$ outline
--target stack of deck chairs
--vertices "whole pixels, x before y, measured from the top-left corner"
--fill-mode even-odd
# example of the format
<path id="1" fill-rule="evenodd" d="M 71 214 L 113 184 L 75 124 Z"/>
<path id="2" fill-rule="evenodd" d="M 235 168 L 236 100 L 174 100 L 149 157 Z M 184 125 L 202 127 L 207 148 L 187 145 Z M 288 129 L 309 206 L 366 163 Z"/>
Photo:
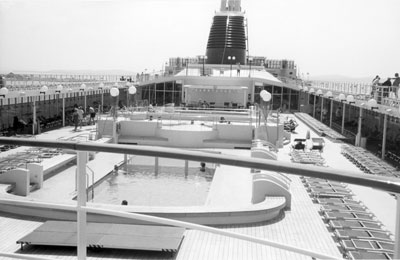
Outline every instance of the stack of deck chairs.
<path id="1" fill-rule="evenodd" d="M 317 150 L 306 151 L 302 150 L 297 150 L 293 149 L 291 152 L 292 161 L 297 163 L 312 164 L 318 165 L 322 165 L 326 162 L 325 161 L 322 157 L 320 152 Z"/>
<path id="2" fill-rule="evenodd" d="M 342 145 L 341 149 L 341 153 L 359 168 L 365 172 L 365 173 L 377 175 L 381 175 L 389 177 L 400 177 L 400 172 L 395 168 L 386 162 L 378 158 L 374 155 L 368 151 L 361 147 L 356 147 L 349 145 Z"/>
<path id="3" fill-rule="evenodd" d="M 307 177 L 302 177 L 302 182 L 307 189 L 314 202 L 321 205 L 320 213 L 326 224 L 328 230 L 332 232 L 335 240 L 340 244 L 340 248 L 344 256 L 349 259 L 393 259 L 394 249 L 394 236 L 389 232 L 385 228 L 367 208 L 359 201 L 353 199 L 353 194 L 346 184 L 338 182 L 315 178 Z"/>
<path id="4" fill-rule="evenodd" d="M 340 139 L 345 139 L 346 137 L 337 132 L 321 122 L 314 118 L 308 114 L 299 112 L 300 113 L 294 113 L 297 118 L 298 118 L 306 124 L 315 131 L 318 135 L 322 136 L 326 136 L 330 138 L 335 140 Z"/>

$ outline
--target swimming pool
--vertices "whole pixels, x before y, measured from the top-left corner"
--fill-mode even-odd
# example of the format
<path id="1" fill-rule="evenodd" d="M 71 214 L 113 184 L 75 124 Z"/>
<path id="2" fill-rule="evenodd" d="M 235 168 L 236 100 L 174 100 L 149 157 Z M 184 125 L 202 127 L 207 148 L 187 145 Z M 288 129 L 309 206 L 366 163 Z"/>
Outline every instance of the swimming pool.
<path id="1" fill-rule="evenodd" d="M 188 176 L 185 178 L 184 167 L 168 166 L 159 167 L 159 172 L 156 177 L 153 166 L 143 165 L 128 165 L 127 172 L 120 171 L 118 174 L 109 174 L 106 179 L 95 188 L 93 202 L 118 205 L 124 200 L 128 201 L 128 205 L 143 206 L 195 206 L 204 205 L 213 178 L 214 170 L 208 168 L 206 172 L 202 172 L 197 168 L 189 168 Z"/>

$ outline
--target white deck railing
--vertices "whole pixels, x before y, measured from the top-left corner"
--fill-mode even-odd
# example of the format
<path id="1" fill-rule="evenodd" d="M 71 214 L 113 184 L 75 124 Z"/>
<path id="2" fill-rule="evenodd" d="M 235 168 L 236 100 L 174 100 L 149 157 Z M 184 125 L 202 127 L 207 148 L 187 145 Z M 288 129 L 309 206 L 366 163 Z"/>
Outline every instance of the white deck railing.
<path id="1" fill-rule="evenodd" d="M 370 187 L 384 191 L 397 194 L 397 210 L 395 236 L 395 260 L 400 257 L 399 251 L 400 243 L 400 199 L 400 183 L 397 179 L 378 176 L 368 175 L 361 174 L 349 171 L 341 171 L 329 168 L 301 165 L 261 159 L 218 154 L 212 154 L 172 148 L 137 146 L 110 144 L 102 144 L 71 142 L 63 142 L 51 140 L 38 140 L 14 138 L 0 138 L 0 144 L 7 144 L 25 146 L 60 148 L 78 151 L 78 195 L 77 206 L 53 204 L 35 202 L 17 201 L 11 200 L 10 203 L 24 206 L 45 204 L 55 208 L 67 208 L 76 210 L 78 215 L 78 259 L 86 259 L 86 216 L 87 212 L 104 214 L 153 222 L 209 232 L 270 246 L 310 256 L 319 259 L 335 259 L 335 257 L 285 244 L 273 241 L 267 240 L 196 224 L 139 214 L 94 208 L 90 207 L 86 207 L 86 174 L 87 152 L 91 151 L 153 156 L 168 158 L 209 162 L 256 169 L 288 173 L 296 175 L 322 178 Z M 50 259 L 48 258 L 38 258 L 21 255 L 16 255 L 15 258 L 26 259 Z M 13 254 L 5 253 L 0 252 L 0 256 L 5 256 L 14 257 Z"/>

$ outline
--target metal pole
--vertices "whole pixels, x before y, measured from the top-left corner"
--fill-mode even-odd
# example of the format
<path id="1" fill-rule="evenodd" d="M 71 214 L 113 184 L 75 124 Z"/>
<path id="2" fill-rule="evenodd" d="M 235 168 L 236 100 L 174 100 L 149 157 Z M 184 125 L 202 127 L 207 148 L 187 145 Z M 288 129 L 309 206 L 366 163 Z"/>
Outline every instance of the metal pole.
<path id="1" fill-rule="evenodd" d="M 33 116 L 32 131 L 32 135 L 35 135 L 35 130 L 37 122 L 36 115 L 36 96 L 34 96 L 36 95 L 32 96 L 33 102 L 32 100 L 33 104 Z"/>
<path id="2" fill-rule="evenodd" d="M 362 135 L 361 137 L 362 122 L 362 118 L 363 108 L 360 107 L 359 115 L 358 126 L 357 136 L 358 140 L 356 142 L 356 146 L 361 146 L 361 141 Z"/>
<path id="3" fill-rule="evenodd" d="M 185 160 L 185 177 L 187 177 L 188 176 L 189 164 L 188 160 Z"/>
<path id="4" fill-rule="evenodd" d="M 321 97 L 321 107 L 320 112 L 321 110 L 320 116 L 320 120 L 322 123 L 323 119 L 323 107 L 324 99 L 321 95 L 320 99 Z"/>
<path id="5" fill-rule="evenodd" d="M 65 126 L 65 99 L 64 94 L 60 94 L 62 95 L 62 124 L 64 128 Z"/>
<path id="6" fill-rule="evenodd" d="M 159 157 L 155 157 L 155 176 L 158 176 L 159 170 Z"/>
<path id="7" fill-rule="evenodd" d="M 278 149 L 280 148 L 279 135 L 279 108 L 277 111 L 277 135 L 276 148 Z"/>
<path id="8" fill-rule="evenodd" d="M 78 180 L 77 178 L 78 186 L 77 213 L 77 235 L 78 259 L 82 260 L 86 259 L 87 251 L 86 252 L 87 242 L 87 238 L 86 225 L 87 219 L 86 210 L 82 208 L 86 206 L 87 197 L 86 190 L 86 166 L 88 155 L 88 153 L 84 151 L 78 151 L 77 161 L 78 175 Z"/>
<path id="9" fill-rule="evenodd" d="M 382 147 L 382 151 L 381 158 L 384 160 L 385 159 L 386 145 L 387 126 L 387 119 L 388 115 L 386 114 L 384 114 L 384 119 L 383 132 Z M 399 242 L 398 240 L 397 242 Z"/>
<path id="10" fill-rule="evenodd" d="M 105 90 L 101 89 L 101 107 L 99 113 L 102 113 L 104 104 L 103 105 L 104 99 L 104 91 Z"/>
<path id="11" fill-rule="evenodd" d="M 344 133 L 344 129 L 345 115 L 345 110 L 346 106 L 345 103 L 341 103 L 343 104 L 342 123 L 341 133 L 343 134 Z"/>
<path id="12" fill-rule="evenodd" d="M 313 118 L 315 118 L 315 112 L 316 108 L 315 110 L 316 102 L 316 96 L 314 93 L 313 97 L 314 95 L 313 104 Z"/>
<path id="13" fill-rule="evenodd" d="M 395 246 L 394 255 L 394 259 L 400 259 L 400 195 L 398 194 L 396 194 L 397 203 L 396 218 L 395 237 Z"/>
<path id="14" fill-rule="evenodd" d="M 332 127 L 332 121 L 333 107 L 333 99 L 331 99 L 330 110 L 330 120 L 329 125 L 331 129 Z"/>

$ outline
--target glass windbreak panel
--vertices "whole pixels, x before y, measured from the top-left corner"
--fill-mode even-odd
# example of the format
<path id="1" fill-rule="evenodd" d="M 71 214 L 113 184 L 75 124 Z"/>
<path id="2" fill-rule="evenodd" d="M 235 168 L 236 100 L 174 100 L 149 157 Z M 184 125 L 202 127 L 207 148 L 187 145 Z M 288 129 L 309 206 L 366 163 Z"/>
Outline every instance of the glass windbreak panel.
<path id="1" fill-rule="evenodd" d="M 385 159 L 391 164 L 396 167 L 400 167 L 400 119 L 397 118 L 392 116 L 388 117 L 387 125 L 386 142 L 386 146 Z"/>
<path id="2" fill-rule="evenodd" d="M 358 129 L 359 108 L 353 105 L 347 104 L 345 106 L 345 114 L 344 131 L 343 135 L 347 137 L 347 141 L 352 144 L 356 143 L 355 142 L 356 137 Z"/>
<path id="3" fill-rule="evenodd" d="M 290 110 L 293 111 L 297 111 L 299 108 L 299 92 L 297 91 L 292 91 L 291 95 L 290 104 Z"/>
<path id="4" fill-rule="evenodd" d="M 174 99 L 175 106 L 179 106 L 181 103 L 182 97 L 182 93 L 179 91 L 175 91 L 174 93 L 173 91 Z"/>
<path id="5" fill-rule="evenodd" d="M 282 87 L 276 86 L 274 86 L 273 89 L 273 93 L 276 94 L 281 94 L 282 92 Z"/>
<path id="6" fill-rule="evenodd" d="M 175 92 L 170 91 L 166 91 L 165 94 L 165 104 L 174 103 L 173 97 L 173 93 Z"/>
<path id="7" fill-rule="evenodd" d="M 283 90 L 283 94 L 289 94 L 290 90 L 289 88 L 284 87 L 282 88 Z"/>
<path id="8" fill-rule="evenodd" d="M 264 85 L 264 90 L 265 90 L 272 94 L 273 92 L 273 86 L 271 85 L 266 85 L 265 87 Z"/>
<path id="9" fill-rule="evenodd" d="M 262 88 L 259 86 L 255 86 L 254 93 L 254 102 L 260 104 L 260 93 Z"/>
<path id="10" fill-rule="evenodd" d="M 364 121 L 362 127 L 363 132 L 362 130 L 363 135 L 366 139 L 366 149 L 375 154 L 377 154 L 381 151 L 382 147 L 383 131 L 383 115 L 382 115 L 375 111 L 372 111 L 367 109 L 365 110 L 365 114 Z"/>
<path id="11" fill-rule="evenodd" d="M 166 82 L 165 89 L 165 91 L 173 91 L 173 83 L 171 82 Z"/>
<path id="12" fill-rule="evenodd" d="M 161 106 L 164 105 L 164 92 L 162 91 L 157 91 L 156 94 L 156 104 L 157 106 Z"/>
<path id="13" fill-rule="evenodd" d="M 156 103 L 155 96 L 155 92 L 154 87 L 150 87 L 149 90 L 149 103 L 155 105 Z"/>
<path id="14" fill-rule="evenodd" d="M 332 100 L 333 102 L 332 124 L 332 128 L 340 133 L 341 131 L 342 117 L 343 113 L 342 108 L 342 103 L 334 100 Z"/>
<path id="15" fill-rule="evenodd" d="M 283 97 L 282 102 L 282 111 L 288 111 L 289 109 L 289 102 L 290 98 L 289 100 L 290 95 L 289 92 L 285 94 L 283 94 L 282 99 Z"/>
<path id="16" fill-rule="evenodd" d="M 322 112 L 322 123 L 329 126 L 330 120 L 330 114 L 331 104 L 332 100 L 330 99 L 324 99 L 321 114 Z"/>
<path id="17" fill-rule="evenodd" d="M 162 84 L 156 84 L 156 90 L 159 91 L 164 91 L 164 83 L 160 83 Z"/>
<path id="18" fill-rule="evenodd" d="M 272 110 L 282 109 L 281 108 L 281 95 L 273 95 L 272 104 Z"/>

